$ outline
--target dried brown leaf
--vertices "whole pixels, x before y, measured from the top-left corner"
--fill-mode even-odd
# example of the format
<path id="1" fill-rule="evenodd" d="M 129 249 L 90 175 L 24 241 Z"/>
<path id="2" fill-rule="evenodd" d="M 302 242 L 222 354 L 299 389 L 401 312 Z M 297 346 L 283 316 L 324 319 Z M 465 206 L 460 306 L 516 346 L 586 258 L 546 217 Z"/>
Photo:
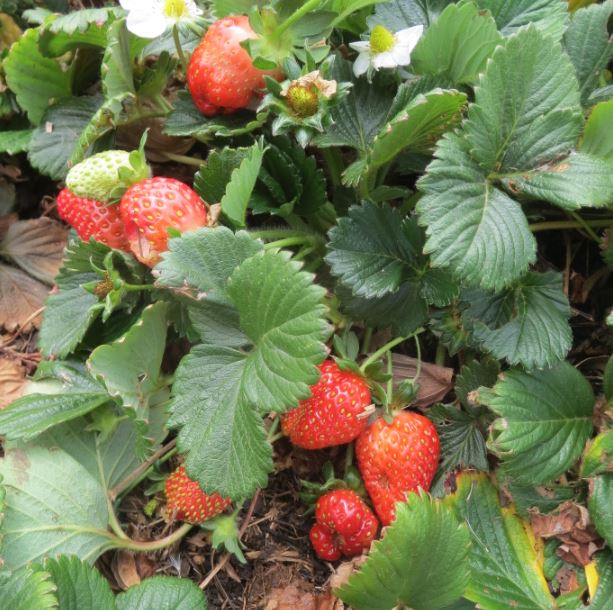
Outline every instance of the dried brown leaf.
<path id="1" fill-rule="evenodd" d="M 25 331 L 33 327 L 39 327 L 41 320 L 42 308 L 49 290 L 47 286 L 19 270 L 9 266 L 0 264 L 0 325 L 10 332 L 20 329 Z"/>
<path id="2" fill-rule="evenodd" d="M 267 601 L 265 610 L 343 610 L 344 606 L 342 602 L 333 596 L 331 592 L 321 593 L 313 592 L 312 587 L 303 581 L 298 581 L 283 587 L 273 589 Z"/>
<path id="3" fill-rule="evenodd" d="M 359 570 L 366 560 L 368 556 L 365 554 L 353 558 L 340 564 L 336 569 L 330 580 L 330 586 L 333 591 L 347 584 L 351 576 Z"/>
<path id="4" fill-rule="evenodd" d="M 34 277 L 46 283 L 51 285 L 61 265 L 68 232 L 61 224 L 47 217 L 43 217 L 33 220 L 19 221 L 11 224 L 0 247 L 0 252 L 11 259 L 20 267 Z"/>
<path id="5" fill-rule="evenodd" d="M 570 593 L 578 590 L 580 587 L 576 571 L 564 565 L 556 574 L 555 578 L 558 582 L 560 586 L 560 594 Z"/>
<path id="6" fill-rule="evenodd" d="M 418 379 L 419 389 L 414 405 L 420 407 L 426 407 L 442 400 L 447 393 L 453 388 L 453 369 L 436 365 L 431 363 L 422 362 L 420 375 Z M 392 357 L 394 376 L 394 384 L 397 385 L 401 382 L 406 379 L 414 378 L 417 371 L 417 359 L 400 354 L 393 353 Z"/>
<path id="7" fill-rule="evenodd" d="M 562 542 L 557 551 L 558 556 L 570 563 L 582 566 L 588 565 L 596 551 L 603 548 L 604 544 L 591 522 L 589 513 L 586 507 L 569 501 L 561 504 L 555 514 L 544 515 L 537 512 L 532 514 L 531 519 L 532 527 L 536 536 L 543 538 L 556 538 Z"/>
<path id="8" fill-rule="evenodd" d="M 141 578 L 138 572 L 135 559 L 135 553 L 128 551 L 120 550 L 114 556 L 111 568 L 117 584 L 124 590 L 141 582 Z"/>
<path id="9" fill-rule="evenodd" d="M 26 380 L 26 372 L 24 368 L 14 361 L 6 358 L 0 358 L 0 409 L 5 407 L 12 402 L 21 396 Z"/>

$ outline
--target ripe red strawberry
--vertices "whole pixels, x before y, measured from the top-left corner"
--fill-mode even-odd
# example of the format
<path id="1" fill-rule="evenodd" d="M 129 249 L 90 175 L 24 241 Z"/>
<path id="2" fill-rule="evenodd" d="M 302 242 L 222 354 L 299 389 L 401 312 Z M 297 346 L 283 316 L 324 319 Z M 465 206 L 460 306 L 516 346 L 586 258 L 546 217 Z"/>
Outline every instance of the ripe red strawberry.
<path id="1" fill-rule="evenodd" d="M 189 478 L 184 467 L 180 466 L 165 480 L 165 492 L 168 500 L 167 507 L 169 512 L 173 512 L 175 517 L 180 520 L 196 524 L 201 523 L 218 515 L 231 505 L 231 499 L 223 498 L 218 494 L 207 495 L 201 489 L 198 483 Z"/>
<path id="2" fill-rule="evenodd" d="M 212 116 L 220 112 L 232 112 L 248 106 L 256 91 L 265 85 L 263 77 L 267 74 L 282 79 L 282 74 L 279 70 L 265 71 L 255 67 L 247 51 L 240 46 L 242 40 L 258 38 L 250 26 L 247 16 L 228 16 L 213 23 L 191 56 L 187 72 L 187 84 L 195 105 L 205 116 Z"/>
<path id="3" fill-rule="evenodd" d="M 365 550 L 369 548 L 376 535 L 379 525 L 376 517 L 356 492 L 352 490 L 343 489 L 329 492 L 318 499 L 315 512 L 316 522 L 310 530 L 310 539 L 316 553 L 321 559 L 332 561 L 339 559 L 343 555 L 349 557 L 361 554 Z"/>
<path id="4" fill-rule="evenodd" d="M 161 253 L 167 250 L 168 235 L 167 228 L 173 228 L 183 232 L 207 226 L 207 212 L 205 204 L 197 194 L 185 184 L 173 178 L 156 177 L 144 180 L 132 186 L 126 191 L 121 200 L 120 209 L 130 247 L 136 258 L 152 268 L 159 260 Z"/>
<path id="5" fill-rule="evenodd" d="M 406 500 L 406 494 L 422 488 L 427 491 L 436 472 L 440 453 L 440 441 L 435 427 L 427 417 L 408 411 L 402 411 L 395 416 L 390 425 L 381 417 L 371 424 L 356 441 L 356 457 L 363 480 L 381 522 L 385 525 L 389 525 L 395 517 L 395 502 Z"/>
<path id="6" fill-rule="evenodd" d="M 353 372 L 341 370 L 333 360 L 327 360 L 319 366 L 321 376 L 318 382 L 311 387 L 312 397 L 300 402 L 298 407 L 286 413 L 282 418 L 282 430 L 290 439 L 293 444 L 306 449 L 316 449 L 348 443 L 358 437 L 367 427 L 367 417 L 370 411 L 371 398 L 368 386 L 365 380 Z"/>
<path id="7" fill-rule="evenodd" d="M 87 241 L 92 237 L 96 240 L 105 244 L 112 248 L 130 251 L 118 205 L 107 205 L 97 200 L 76 196 L 65 187 L 57 196 L 57 209 L 60 217 L 73 227 L 82 240 Z"/>

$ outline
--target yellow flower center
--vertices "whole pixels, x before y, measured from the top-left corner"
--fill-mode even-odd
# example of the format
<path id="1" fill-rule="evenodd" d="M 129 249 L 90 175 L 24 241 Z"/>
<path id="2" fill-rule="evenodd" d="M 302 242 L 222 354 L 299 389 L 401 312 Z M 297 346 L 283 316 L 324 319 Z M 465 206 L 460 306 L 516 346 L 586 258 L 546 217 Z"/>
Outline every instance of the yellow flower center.
<path id="1" fill-rule="evenodd" d="M 189 16 L 189 12 L 184 0 L 165 0 L 164 7 L 164 13 L 166 17 L 171 18 L 179 18 Z"/>
<path id="2" fill-rule="evenodd" d="M 394 45 L 394 34 L 381 25 L 376 25 L 371 32 L 370 39 L 370 46 L 372 54 L 379 54 L 390 50 Z"/>

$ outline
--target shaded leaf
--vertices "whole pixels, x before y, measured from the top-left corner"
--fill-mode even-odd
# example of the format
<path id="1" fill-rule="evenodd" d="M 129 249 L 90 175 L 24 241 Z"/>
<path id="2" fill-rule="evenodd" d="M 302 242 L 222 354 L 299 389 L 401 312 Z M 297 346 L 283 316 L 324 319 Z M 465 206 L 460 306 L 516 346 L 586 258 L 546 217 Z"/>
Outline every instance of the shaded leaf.
<path id="1" fill-rule="evenodd" d="M 611 546 L 613 543 L 613 474 L 604 474 L 596 476 L 591 482 L 590 489 L 590 495 L 588 501 L 588 506 L 591 518 L 598 532 L 607 542 Z"/>
<path id="2" fill-rule="evenodd" d="M 32 134 L 32 129 L 25 129 L 23 130 L 18 130 L 4 131 L 0 132 L 0 151 L 7 154 L 12 155 L 22 152 L 28 151 Z"/>
<path id="3" fill-rule="evenodd" d="M 581 477 L 587 477 L 613 470 L 613 430 L 607 430 L 592 439 L 586 448 L 581 467 Z"/>
<path id="4" fill-rule="evenodd" d="M 66 243 L 67 233 L 66 229 L 56 222 L 46 217 L 42 217 L 37 219 L 14 222 L 9 228 L 4 238 L 0 244 L 0 252 L 9 258 L 25 271 L 34 277 L 48 284 L 52 284 L 61 264 Z"/>
<path id="5" fill-rule="evenodd" d="M 431 25 L 446 6 L 450 4 L 453 0 L 390 0 L 378 4 L 375 8 L 374 16 L 369 17 L 368 22 L 371 28 L 377 25 L 382 25 L 393 32 L 420 24 Z"/>
<path id="6" fill-rule="evenodd" d="M 482 400 L 501 418 L 494 423 L 494 428 L 497 432 L 491 440 L 491 446 L 503 461 L 502 467 L 516 482 L 531 485 L 551 482 L 573 465 L 580 456 L 593 428 L 592 421 L 594 398 L 590 385 L 580 372 L 565 361 L 552 368 L 529 373 L 512 369 L 496 384 L 490 395 L 482 396 Z"/>
<path id="7" fill-rule="evenodd" d="M 234 170 L 238 169 L 242 162 L 248 155 L 250 148 L 234 148 L 226 147 L 222 149 L 215 149 L 211 150 L 207 158 L 194 177 L 194 189 L 207 203 L 212 204 L 220 202 L 225 193 L 227 185 L 231 177 Z"/>
<path id="8" fill-rule="evenodd" d="M 586 123 L 580 147 L 581 151 L 588 154 L 605 160 L 609 162 L 613 162 L 613 133 L 608 127 L 613 123 L 613 100 L 609 100 L 598 104 L 593 108 Z"/>
<path id="9" fill-rule="evenodd" d="M 568 300 L 563 291 L 561 275 L 553 272 L 541 273 L 530 272 L 519 281 L 515 286 L 497 294 L 488 294 L 474 290 L 463 293 L 463 300 L 470 304 L 464 314 L 464 320 L 472 322 L 474 338 L 482 348 L 499 359 L 505 359 L 511 364 L 521 364 L 527 368 L 550 366 L 565 357 L 572 344 L 572 335 L 568 320 L 571 311 Z"/>
<path id="10" fill-rule="evenodd" d="M 349 582 L 336 592 L 341 599 L 358 610 L 389 610 L 400 604 L 423 610 L 437 610 L 458 599 L 462 594 L 469 578 L 466 561 L 469 544 L 468 531 L 464 525 L 460 525 L 451 511 L 444 505 L 423 493 L 409 494 L 407 502 L 396 504 L 396 519 L 385 531 L 383 539 L 374 543 L 367 560 L 358 573 L 349 578 Z M 430 560 L 436 556 L 436 563 Z"/>

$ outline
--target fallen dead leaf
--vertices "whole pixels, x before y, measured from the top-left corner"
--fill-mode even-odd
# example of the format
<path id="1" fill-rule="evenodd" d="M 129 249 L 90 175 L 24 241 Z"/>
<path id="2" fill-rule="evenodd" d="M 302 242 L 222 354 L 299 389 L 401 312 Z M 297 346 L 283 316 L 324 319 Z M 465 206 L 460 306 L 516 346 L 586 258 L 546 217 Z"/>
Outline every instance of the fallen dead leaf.
<path id="1" fill-rule="evenodd" d="M 320 593 L 309 591 L 310 586 L 303 581 L 298 581 L 284 587 L 273 589 L 266 603 L 265 610 L 343 610 L 344 606 L 342 602 L 333 596 L 331 592 Z"/>
<path id="2" fill-rule="evenodd" d="M 341 563 L 336 569 L 329 581 L 330 587 L 333 591 L 347 584 L 351 576 L 359 570 L 366 560 L 368 556 L 364 553 L 362 556 L 355 557 L 348 561 Z"/>
<path id="3" fill-rule="evenodd" d="M 26 373 L 25 369 L 14 361 L 4 358 L 0 358 L 0 409 L 5 407 L 12 402 L 21 396 L 26 381 L 25 377 Z"/>
<path id="4" fill-rule="evenodd" d="M 120 550 L 114 556 L 111 568 L 117 584 L 124 590 L 141 582 L 141 578 L 138 572 L 135 559 L 135 553 L 128 551 Z"/>
<path id="5" fill-rule="evenodd" d="M 61 224 L 47 217 L 43 217 L 32 220 L 18 221 L 10 225 L 0 246 L 0 251 L 30 275 L 46 283 L 51 285 L 62 263 L 68 232 Z"/>
<path id="6" fill-rule="evenodd" d="M 420 407 L 426 407 L 440 401 L 453 388 L 453 369 L 436 365 L 431 363 L 422 362 L 420 375 L 418 379 L 419 389 L 414 405 Z M 394 354 L 392 356 L 394 375 L 394 384 L 397 385 L 404 380 L 415 377 L 417 369 L 417 359 L 400 354 Z"/>
<path id="7" fill-rule="evenodd" d="M 0 325 L 10 332 L 20 329 L 26 331 L 33 327 L 38 328 L 41 322 L 42 308 L 49 291 L 47 286 L 15 268 L 0 264 Z"/>
<path id="8" fill-rule="evenodd" d="M 3 239 L 10 226 L 18 220 L 18 215 L 13 213 L 8 215 L 0 216 L 0 239 Z"/>
<path id="9" fill-rule="evenodd" d="M 555 578 L 558 582 L 560 586 L 560 594 L 564 594 L 573 592 L 579 589 L 580 585 L 578 580 L 576 571 L 565 566 L 561 567 L 555 575 Z"/>
<path id="10" fill-rule="evenodd" d="M 562 504 L 555 513 L 546 515 L 536 512 L 531 515 L 531 524 L 536 536 L 544 538 L 556 538 L 562 542 L 557 551 L 557 555 L 564 560 L 575 565 L 584 566 L 588 564 L 595 552 L 603 548 L 604 543 L 591 522 L 587 508 L 569 501 Z"/>

